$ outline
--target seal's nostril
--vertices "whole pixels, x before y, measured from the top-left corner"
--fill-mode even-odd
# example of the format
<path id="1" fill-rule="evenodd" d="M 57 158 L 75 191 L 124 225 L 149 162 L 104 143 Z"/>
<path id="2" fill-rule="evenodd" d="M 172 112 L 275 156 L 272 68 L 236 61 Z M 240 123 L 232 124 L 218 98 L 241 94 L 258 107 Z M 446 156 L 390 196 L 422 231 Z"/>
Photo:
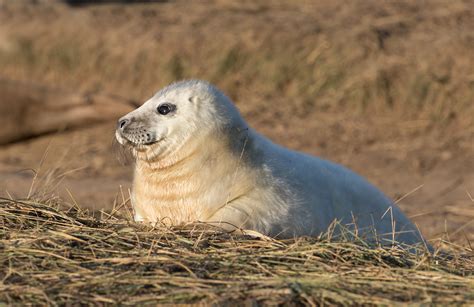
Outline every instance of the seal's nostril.
<path id="1" fill-rule="evenodd" d="M 119 120 L 118 125 L 120 129 L 124 129 L 130 121 L 127 119 L 121 119 L 123 120 Z"/>

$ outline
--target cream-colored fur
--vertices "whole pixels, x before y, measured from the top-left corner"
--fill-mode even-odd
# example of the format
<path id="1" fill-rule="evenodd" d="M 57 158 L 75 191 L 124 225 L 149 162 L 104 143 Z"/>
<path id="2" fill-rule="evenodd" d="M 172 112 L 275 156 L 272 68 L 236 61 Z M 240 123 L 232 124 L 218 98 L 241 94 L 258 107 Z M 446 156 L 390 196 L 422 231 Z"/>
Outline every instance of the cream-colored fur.
<path id="1" fill-rule="evenodd" d="M 302 235 L 316 235 L 324 232 L 333 221 L 337 220 L 367 237 L 379 241 L 390 241 L 394 239 L 409 244 L 421 242 L 422 238 L 416 228 L 390 200 L 364 179 L 340 165 L 286 149 L 271 142 L 248 127 L 233 104 L 222 92 L 204 81 L 186 81 L 174 84 L 159 92 L 142 106 L 120 119 L 116 133 L 117 141 L 131 149 L 136 159 L 132 200 L 136 220 L 153 223 L 160 222 L 170 225 L 177 225 L 196 221 L 219 223 L 228 228 L 236 227 L 255 230 L 267 235 L 288 237 Z M 164 104 L 173 105 L 173 111 L 165 115 L 159 113 L 156 109 Z"/>
<path id="2" fill-rule="evenodd" d="M 276 204 L 283 201 L 273 192 L 271 187 L 263 188 L 258 188 L 258 177 L 261 171 L 251 168 L 242 161 L 242 156 L 236 155 L 229 151 L 227 143 L 215 136 L 206 136 L 206 140 L 193 139 L 175 155 L 155 161 L 137 159 L 133 187 L 133 201 L 135 213 L 141 221 L 150 222 L 155 222 L 159 221 L 169 225 L 177 225 L 197 221 L 218 223 L 222 227 L 231 229 L 236 227 L 247 229 L 258 229 L 265 232 L 269 227 L 261 217 L 263 212 L 278 208 L 255 206 L 256 202 L 265 197 Z M 286 210 L 274 210 L 273 215 L 284 215 Z M 242 150 L 245 145 L 245 139 Z"/>
<path id="3" fill-rule="evenodd" d="M 193 221 L 209 221 L 228 203 L 239 197 L 248 193 L 255 184 L 252 172 L 241 164 L 239 168 L 239 160 L 227 151 L 222 143 L 209 137 L 204 147 L 201 144 L 200 139 L 192 140 L 178 154 L 156 161 L 138 160 L 135 169 L 135 179 L 133 184 L 134 208 L 137 214 L 143 217 L 143 220 L 152 222 L 159 221 L 176 225 Z M 241 225 L 242 221 L 226 216 L 224 220 L 232 219 L 234 223 Z"/>

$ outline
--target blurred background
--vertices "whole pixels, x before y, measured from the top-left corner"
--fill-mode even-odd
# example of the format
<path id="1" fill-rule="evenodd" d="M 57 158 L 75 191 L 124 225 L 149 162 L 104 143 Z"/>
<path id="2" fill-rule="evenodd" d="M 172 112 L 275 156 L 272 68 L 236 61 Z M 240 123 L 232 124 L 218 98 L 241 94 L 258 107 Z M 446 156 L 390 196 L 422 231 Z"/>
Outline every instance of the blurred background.
<path id="1" fill-rule="evenodd" d="M 116 120 L 146 100 L 162 87 L 174 81 L 190 78 L 205 79 L 215 84 L 233 99 L 249 123 L 272 140 L 288 147 L 341 163 L 362 174 L 399 202 L 400 207 L 413 219 L 428 238 L 447 237 L 463 245 L 474 238 L 474 4 L 471 0 L 390 1 L 364 0 L 302 1 L 162 0 L 158 1 L 0 0 L 0 186 L 0 197 L 24 197 L 45 189 L 69 202 L 94 210 L 108 209 L 127 198 L 132 178 L 132 164 L 122 162 L 123 155 L 113 144 Z"/>

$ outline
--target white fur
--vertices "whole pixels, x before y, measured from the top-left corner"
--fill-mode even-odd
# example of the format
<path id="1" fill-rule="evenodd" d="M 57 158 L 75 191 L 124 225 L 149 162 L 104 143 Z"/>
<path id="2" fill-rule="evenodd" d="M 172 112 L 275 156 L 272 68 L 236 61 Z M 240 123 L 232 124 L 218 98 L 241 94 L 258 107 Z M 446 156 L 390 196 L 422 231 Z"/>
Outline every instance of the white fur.
<path id="1" fill-rule="evenodd" d="M 121 144 L 131 147 L 136 159 L 135 175 L 133 186 L 133 205 L 137 220 L 148 222 L 160 221 L 174 225 L 196 221 L 215 222 L 258 231 L 266 235 L 286 237 L 306 235 L 317 235 L 325 231 L 336 220 L 366 239 L 387 242 L 394 238 L 398 241 L 410 244 L 422 242 L 422 238 L 415 227 L 392 202 L 366 180 L 340 165 L 278 146 L 248 127 L 230 100 L 216 88 L 203 81 L 185 81 L 171 85 L 159 92 L 142 106 L 123 118 L 132 120 L 130 134 L 117 130 L 116 137 Z M 174 103 L 178 107 L 175 113 L 167 115 L 157 114 L 156 107 L 165 102 Z M 147 146 L 143 140 L 146 131 L 156 142 Z"/>

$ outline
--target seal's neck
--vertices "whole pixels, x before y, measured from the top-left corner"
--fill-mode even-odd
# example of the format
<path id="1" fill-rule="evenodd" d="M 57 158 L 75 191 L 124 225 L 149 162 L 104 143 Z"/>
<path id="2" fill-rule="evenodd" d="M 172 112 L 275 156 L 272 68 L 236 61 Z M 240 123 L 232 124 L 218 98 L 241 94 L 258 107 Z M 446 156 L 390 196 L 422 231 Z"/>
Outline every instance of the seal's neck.
<path id="1" fill-rule="evenodd" d="M 159 159 L 155 161 L 137 161 L 133 189 L 133 205 L 136 213 L 137 219 L 152 222 L 162 221 L 173 225 L 196 221 L 205 221 L 228 202 L 249 190 L 253 187 L 242 153 L 249 140 L 242 140 L 241 152 L 238 151 L 239 146 L 236 142 L 217 135 L 208 135 L 200 139 L 194 139 L 186 143 L 177 151 L 163 159 Z"/>

